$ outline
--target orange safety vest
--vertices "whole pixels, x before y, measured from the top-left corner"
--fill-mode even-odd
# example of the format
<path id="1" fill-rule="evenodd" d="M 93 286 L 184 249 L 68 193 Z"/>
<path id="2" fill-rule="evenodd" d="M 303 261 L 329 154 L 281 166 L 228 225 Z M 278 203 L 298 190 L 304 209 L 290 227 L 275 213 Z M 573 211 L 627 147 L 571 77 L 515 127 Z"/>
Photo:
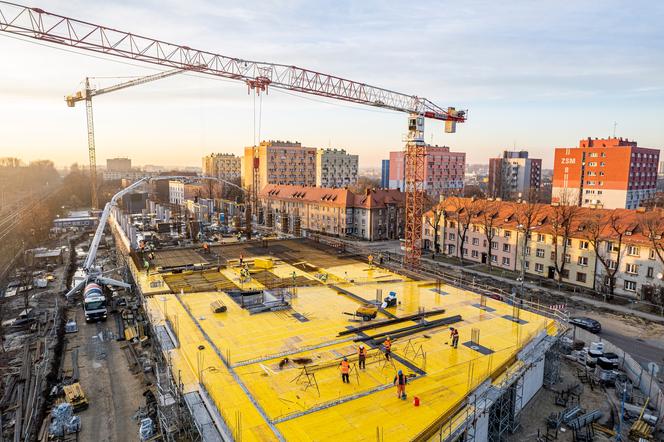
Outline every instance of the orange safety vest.
<path id="1" fill-rule="evenodd" d="M 366 357 L 367 353 L 367 352 L 366 348 L 360 348 L 358 351 L 359 357 L 362 358 L 362 357 Z"/>
<path id="2" fill-rule="evenodd" d="M 347 361 L 342 361 L 340 365 L 340 367 L 341 373 L 346 374 L 348 374 L 350 369 L 349 362 Z"/>
<path id="3" fill-rule="evenodd" d="M 391 340 L 387 339 L 388 340 L 385 340 L 383 344 L 385 349 L 387 350 L 391 350 Z"/>

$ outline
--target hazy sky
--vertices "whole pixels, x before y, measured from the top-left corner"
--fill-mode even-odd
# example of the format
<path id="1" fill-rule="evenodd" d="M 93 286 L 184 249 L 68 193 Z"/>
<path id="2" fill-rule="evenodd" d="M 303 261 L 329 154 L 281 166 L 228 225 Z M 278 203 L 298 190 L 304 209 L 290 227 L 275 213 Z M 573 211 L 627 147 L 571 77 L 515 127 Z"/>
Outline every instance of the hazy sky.
<path id="1" fill-rule="evenodd" d="M 133 1 L 68 0 L 64 1 L 29 0 L 44 10 L 167 41 L 234 57 L 291 64 L 427 98 L 440 105 L 469 109 L 469 121 L 458 128 L 457 134 L 444 134 L 441 123 L 427 122 L 427 140 L 467 152 L 467 162 L 485 162 L 505 148 L 527 148 L 534 157 L 542 157 L 546 168 L 552 164 L 554 146 L 575 146 L 580 138 L 611 135 L 617 121 L 617 135 L 634 139 L 646 147 L 664 147 L 664 2 L 650 0 L 506 1 L 288 1 L 252 2 L 151 0 Z M 253 144 L 253 100 L 243 83 L 181 75 L 96 98 L 94 106 L 98 165 L 108 157 L 129 156 L 138 164 L 200 165 L 200 156 L 210 152 L 241 153 L 243 146 Z M 62 96 L 77 90 L 84 76 L 106 77 L 147 75 L 155 72 L 155 66 L 100 59 L 8 38 L 0 31 L 0 156 L 16 156 L 27 160 L 48 158 L 60 165 L 88 162 L 84 105 L 67 108 Z M 262 100 L 261 138 L 297 140 L 308 146 L 344 148 L 360 155 L 361 166 L 374 166 L 392 150 L 402 149 L 407 115 L 272 89 Z M 105 78 L 97 81 L 101 87 L 125 80 Z"/>

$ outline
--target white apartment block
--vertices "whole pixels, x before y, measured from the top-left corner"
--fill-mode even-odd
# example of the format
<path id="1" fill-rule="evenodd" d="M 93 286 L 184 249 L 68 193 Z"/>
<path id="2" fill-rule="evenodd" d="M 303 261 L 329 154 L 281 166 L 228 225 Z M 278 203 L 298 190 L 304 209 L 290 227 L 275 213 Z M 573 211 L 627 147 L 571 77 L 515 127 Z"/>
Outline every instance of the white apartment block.
<path id="1" fill-rule="evenodd" d="M 232 181 L 241 177 L 241 158 L 232 154 L 213 153 L 202 158 L 202 170 L 204 176 L 212 176 L 223 180 Z"/>
<path id="2" fill-rule="evenodd" d="M 348 154 L 344 149 L 318 149 L 316 153 L 316 187 L 337 188 L 346 187 L 353 184 L 357 181 L 359 157 L 356 155 Z"/>

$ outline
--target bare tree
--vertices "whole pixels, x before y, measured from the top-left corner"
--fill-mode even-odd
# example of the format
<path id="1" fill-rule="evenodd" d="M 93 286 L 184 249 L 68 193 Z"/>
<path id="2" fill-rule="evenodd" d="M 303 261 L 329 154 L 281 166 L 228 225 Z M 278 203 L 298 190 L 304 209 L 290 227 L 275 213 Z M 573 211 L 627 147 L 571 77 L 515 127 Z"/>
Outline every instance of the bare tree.
<path id="1" fill-rule="evenodd" d="M 553 258 L 555 270 L 559 283 L 562 282 L 564 272 L 566 265 L 566 256 L 571 240 L 572 235 L 578 219 L 580 208 L 575 205 L 564 204 L 572 200 L 565 194 L 561 194 L 560 198 L 561 200 L 559 204 L 553 207 L 550 223 L 552 230 L 553 248 L 554 246 Z"/>
<path id="2" fill-rule="evenodd" d="M 638 223 L 644 234 L 648 238 L 653 249 L 660 262 L 664 264 L 664 242 L 663 238 L 664 230 L 664 211 L 660 210 L 653 210 L 640 214 L 639 213 Z"/>
<path id="3" fill-rule="evenodd" d="M 493 254 L 492 249 L 492 244 L 497 232 L 495 227 L 498 214 L 498 206 L 494 201 L 484 200 L 478 200 L 477 208 L 477 212 L 487 244 L 486 251 L 487 249 L 487 265 L 490 272 L 492 268 L 492 258 Z"/>
<path id="4" fill-rule="evenodd" d="M 431 216 L 426 216 L 426 223 L 432 228 L 433 234 L 433 249 L 434 253 L 440 253 L 439 233 L 438 233 L 442 222 L 443 228 L 443 238 L 445 235 L 445 218 L 444 216 L 446 200 L 443 196 L 437 203 L 431 196 L 427 196 L 426 205 L 429 207 L 428 212 Z"/>
<path id="5" fill-rule="evenodd" d="M 454 212 L 451 218 L 455 224 L 456 231 L 458 238 L 458 242 L 459 246 L 457 251 L 460 263 L 462 266 L 464 264 L 464 260 L 462 251 L 466 241 L 466 234 L 477 214 L 477 203 L 475 199 L 463 198 L 454 198 L 452 204 Z"/>
<path id="6" fill-rule="evenodd" d="M 603 285 L 608 285 L 609 296 L 613 296 L 615 288 L 616 276 L 620 267 L 623 251 L 623 239 L 630 227 L 616 210 L 609 214 L 604 211 L 594 211 L 586 221 L 585 220 L 583 225 L 587 237 L 594 250 L 596 258 L 604 267 L 607 278 Z M 613 253 L 617 254 L 614 260 Z M 601 248 L 605 243 L 605 249 Z"/>
<path id="7" fill-rule="evenodd" d="M 530 197 L 526 201 L 516 204 L 515 217 L 518 224 L 516 228 L 523 233 L 523 244 L 521 248 L 521 273 L 520 275 L 522 287 L 521 293 L 523 296 L 523 284 L 525 280 L 525 271 L 526 253 L 532 231 L 536 225 L 543 211 L 543 205 L 538 203 L 536 198 Z"/>

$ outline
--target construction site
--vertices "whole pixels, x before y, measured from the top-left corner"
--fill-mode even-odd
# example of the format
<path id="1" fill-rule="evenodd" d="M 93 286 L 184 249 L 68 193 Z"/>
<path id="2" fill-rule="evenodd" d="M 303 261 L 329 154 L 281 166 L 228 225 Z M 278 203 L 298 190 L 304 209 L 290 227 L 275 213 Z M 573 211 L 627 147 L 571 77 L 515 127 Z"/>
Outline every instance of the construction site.
<path id="1" fill-rule="evenodd" d="M 320 440 L 396 441 L 615 440 L 662 440 L 656 428 L 664 412 L 664 398 L 655 375 L 646 372 L 624 351 L 570 324 L 568 313 L 560 306 L 449 277 L 422 266 L 426 119 L 442 122 L 447 134 L 466 121 L 467 111 L 437 105 L 427 99 L 284 64 L 249 61 L 198 50 L 6 2 L 0 2 L 0 31 L 77 50 L 165 67 L 165 71 L 96 90 L 86 76 L 83 89 L 65 98 L 68 107 L 85 101 L 91 194 L 96 230 L 79 232 L 62 251 L 69 263 L 57 269 L 58 287 L 41 293 L 50 297 L 11 345 L 10 375 L 4 385 L 0 402 L 2 432 L 19 440 L 108 440 L 297 441 Z M 140 222 L 120 206 L 123 197 L 156 180 L 187 182 L 217 178 L 166 175 L 136 179 L 110 198 L 101 211 L 97 186 L 92 97 L 187 72 L 243 82 L 255 100 L 271 87 L 408 114 L 404 156 L 404 207 L 403 254 L 373 256 L 371 249 L 324 234 L 302 235 L 298 208 L 289 213 L 258 205 L 258 193 L 268 184 L 259 180 L 260 162 L 254 159 L 248 168 L 253 172 L 234 208 L 233 226 L 219 213 L 208 222 L 194 222 L 162 205 L 155 214 L 144 208 Z M 18 303 L 12 323 L 23 324 Z M 73 255 L 79 241 L 86 249 L 80 256 Z M 276 217 L 281 216 L 281 232 L 274 232 Z"/>

